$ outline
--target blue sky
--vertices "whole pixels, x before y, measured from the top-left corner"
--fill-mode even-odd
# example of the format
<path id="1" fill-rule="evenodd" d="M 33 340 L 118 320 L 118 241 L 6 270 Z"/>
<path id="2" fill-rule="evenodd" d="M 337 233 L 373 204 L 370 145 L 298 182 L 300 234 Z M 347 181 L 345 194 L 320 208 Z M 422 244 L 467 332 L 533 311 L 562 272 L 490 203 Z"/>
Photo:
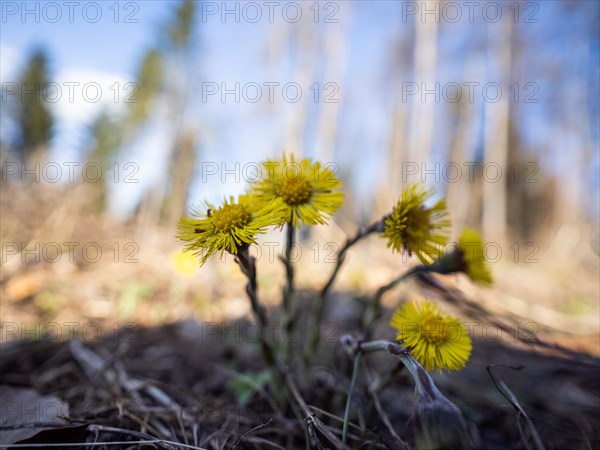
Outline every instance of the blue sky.
<path id="1" fill-rule="evenodd" d="M 2 44 L 20 52 L 29 50 L 41 45 L 49 51 L 53 59 L 54 69 L 85 69 L 103 72 L 133 74 L 143 49 L 155 43 L 152 31 L 161 24 L 172 6 L 171 2 L 158 1 L 120 2 L 117 9 L 114 1 L 95 2 L 100 6 L 101 15 L 95 23 L 95 9 L 88 7 L 85 11 L 83 6 L 92 2 L 80 2 L 72 7 L 73 21 L 69 20 L 70 7 L 64 2 L 53 2 L 60 6 L 61 18 L 54 24 L 45 19 L 55 20 L 54 9 L 44 10 L 44 2 L 3 2 L 2 4 Z M 39 13 L 27 14 L 23 17 L 24 10 L 22 3 L 30 11 L 36 11 L 36 3 Z M 17 12 L 11 15 L 12 9 L 6 6 L 17 3 Z M 115 13 L 118 9 L 118 16 L 115 22 Z"/>

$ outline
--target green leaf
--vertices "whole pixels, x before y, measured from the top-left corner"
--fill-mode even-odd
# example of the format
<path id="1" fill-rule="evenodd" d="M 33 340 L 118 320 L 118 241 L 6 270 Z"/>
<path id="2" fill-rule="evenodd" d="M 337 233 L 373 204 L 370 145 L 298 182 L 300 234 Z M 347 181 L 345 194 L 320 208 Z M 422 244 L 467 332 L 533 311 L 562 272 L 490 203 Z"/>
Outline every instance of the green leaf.
<path id="1" fill-rule="evenodd" d="M 271 374 L 267 369 L 251 375 L 239 374 L 228 381 L 227 386 L 236 397 L 239 403 L 243 405 L 247 404 L 248 402 L 257 391 L 261 391 L 271 378 Z"/>

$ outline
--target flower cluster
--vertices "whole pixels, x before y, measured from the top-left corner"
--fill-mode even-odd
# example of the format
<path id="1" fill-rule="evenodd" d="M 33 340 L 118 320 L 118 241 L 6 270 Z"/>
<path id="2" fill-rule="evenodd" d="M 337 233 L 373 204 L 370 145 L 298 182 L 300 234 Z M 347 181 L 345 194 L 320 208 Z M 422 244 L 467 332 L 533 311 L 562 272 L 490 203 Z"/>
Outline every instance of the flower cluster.
<path id="1" fill-rule="evenodd" d="M 296 159 L 293 155 L 263 162 L 261 175 L 249 188 L 246 194 L 237 198 L 231 197 L 218 206 L 208 204 L 191 212 L 190 216 L 179 219 L 177 236 L 185 245 L 185 250 L 199 257 L 202 265 L 212 254 L 228 252 L 241 258 L 250 244 L 255 244 L 257 236 L 272 226 L 281 227 L 287 224 L 290 231 L 302 224 L 309 225 L 326 224 L 330 217 L 342 206 L 344 195 L 340 191 L 341 183 L 332 170 L 308 158 Z M 452 252 L 442 254 L 443 247 L 447 244 L 450 224 L 444 198 L 431 203 L 432 192 L 411 183 L 404 189 L 390 214 L 370 228 L 388 239 L 387 246 L 396 251 L 405 251 L 418 257 L 423 264 L 419 269 L 444 274 L 460 272 L 467 274 L 473 281 L 490 284 L 493 278 L 485 262 L 483 241 L 475 231 L 466 228 L 461 234 L 457 245 Z M 428 370 L 458 370 L 464 366 L 471 352 L 471 341 L 462 324 L 456 319 L 446 315 L 432 302 L 408 303 L 397 310 L 390 323 L 397 329 L 397 339 L 404 342 L 414 356 Z M 367 234 L 361 234 L 349 243 L 353 243 Z"/>
<path id="2" fill-rule="evenodd" d="M 448 232 L 450 225 L 445 202 L 442 198 L 429 207 L 425 204 L 433 194 L 411 184 L 404 189 L 391 214 L 384 219 L 383 236 L 388 239 L 387 246 L 396 251 L 406 251 L 410 254 L 414 253 L 423 263 L 422 269 L 443 274 L 461 272 L 467 274 L 473 281 L 488 284 L 492 284 L 492 276 L 486 264 L 483 243 L 477 232 L 467 228 L 461 233 L 456 247 L 450 253 L 442 254 L 443 247 L 448 243 Z M 397 330 L 397 339 L 403 342 L 411 350 L 411 354 L 428 370 L 459 370 L 464 366 L 470 355 L 472 346 L 471 341 L 464 327 L 457 319 L 443 314 L 436 304 L 428 301 L 407 303 L 396 311 L 390 323 Z"/>
<path id="3" fill-rule="evenodd" d="M 237 200 L 231 197 L 218 207 L 208 204 L 202 209 L 197 208 L 191 212 L 190 216 L 179 218 L 177 237 L 184 242 L 186 251 L 191 251 L 200 258 L 201 264 L 205 263 L 208 257 L 218 252 L 228 252 L 235 255 L 243 248 L 255 243 L 257 235 L 265 232 L 268 226 L 282 226 L 287 223 L 299 228 L 301 222 L 307 225 L 323 224 L 327 223 L 327 217 L 333 214 L 342 206 L 343 194 L 337 190 L 341 187 L 340 181 L 331 170 L 307 158 L 296 161 L 292 155 L 289 159 L 285 156 L 280 160 L 271 160 L 263 163 L 266 175 L 253 183 L 246 195 L 240 196 Z"/>
<path id="4" fill-rule="evenodd" d="M 340 191 L 341 183 L 330 168 L 308 158 L 297 159 L 291 155 L 277 160 L 268 160 L 262 163 L 260 174 L 243 196 L 228 198 L 218 205 L 205 204 L 179 220 L 177 237 L 184 243 L 185 251 L 197 256 L 203 265 L 211 255 L 227 252 L 236 256 L 235 260 L 247 280 L 246 290 L 254 317 L 260 329 L 260 347 L 264 360 L 271 370 L 264 378 L 274 382 L 273 395 L 281 395 L 283 386 L 296 389 L 290 372 L 298 355 L 307 356 L 302 367 L 311 367 L 311 356 L 318 353 L 317 339 L 295 345 L 289 338 L 284 345 L 274 345 L 265 338 L 269 316 L 258 295 L 256 258 L 250 256 L 249 248 L 268 227 L 287 227 L 287 250 L 293 248 L 295 228 L 326 223 L 342 205 L 345 195 Z M 417 401 L 411 421 L 415 429 L 415 440 L 419 448 L 469 448 L 469 438 L 466 426 L 459 409 L 441 394 L 426 371 L 450 371 L 464 368 L 472 352 L 472 341 L 464 326 L 457 318 L 447 315 L 431 300 L 407 302 L 396 310 L 389 324 L 396 329 L 396 342 L 380 339 L 371 342 L 342 339 L 354 360 L 353 371 L 347 398 L 340 444 L 345 448 L 347 443 L 352 396 L 361 366 L 361 354 L 378 350 L 386 350 L 400 359 L 415 381 Z M 411 269 L 377 290 L 361 321 L 367 331 L 381 315 L 381 296 L 412 275 L 433 272 L 440 274 L 465 273 L 472 281 L 490 284 L 493 278 L 485 262 L 483 241 L 474 230 L 464 229 L 453 251 L 445 253 L 444 248 L 449 241 L 450 222 L 444 198 L 433 202 L 433 193 L 412 183 L 405 187 L 389 214 L 349 238 L 338 253 L 335 267 L 312 307 L 306 310 L 313 315 L 311 322 L 300 320 L 305 312 L 294 306 L 294 268 L 288 251 L 282 261 L 286 268 L 287 282 L 282 291 L 282 331 L 292 330 L 295 322 L 321 324 L 327 294 L 344 260 L 345 252 L 361 239 L 372 233 L 379 233 L 394 252 L 405 252 L 416 255 L 422 264 Z M 193 265 L 186 257 L 189 253 L 176 253 L 173 259 L 174 268 L 181 274 L 193 273 Z M 304 352 L 306 343 L 313 345 L 309 352 Z"/>

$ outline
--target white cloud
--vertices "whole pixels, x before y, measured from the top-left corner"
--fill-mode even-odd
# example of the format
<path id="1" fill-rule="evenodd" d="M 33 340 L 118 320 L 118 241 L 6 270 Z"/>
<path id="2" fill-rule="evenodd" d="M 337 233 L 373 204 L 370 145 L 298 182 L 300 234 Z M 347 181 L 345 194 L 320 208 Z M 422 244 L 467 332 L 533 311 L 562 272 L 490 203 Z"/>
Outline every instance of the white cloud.
<path id="1" fill-rule="evenodd" d="M 72 160 L 80 155 L 89 138 L 89 127 L 101 111 L 105 110 L 110 114 L 118 114 L 123 110 L 127 100 L 135 98 L 132 94 L 134 86 L 129 84 L 125 74 L 94 71 L 83 69 L 71 69 L 60 72 L 42 95 L 49 101 L 56 120 L 55 134 L 51 145 L 53 158 L 60 161 Z"/>
<path id="2" fill-rule="evenodd" d="M 14 81 L 22 63 L 22 59 L 20 56 L 18 51 L 12 46 L 4 44 L 0 44 L 0 82 L 10 81 Z"/>
<path id="3" fill-rule="evenodd" d="M 53 100 L 53 109 L 58 119 L 82 122 L 89 122 L 104 108 L 112 112 L 119 112 L 128 100 L 135 99 L 134 84 L 130 84 L 125 74 L 76 69 L 61 72 L 57 75 L 55 83 L 52 87 L 48 86 L 47 98 Z"/>

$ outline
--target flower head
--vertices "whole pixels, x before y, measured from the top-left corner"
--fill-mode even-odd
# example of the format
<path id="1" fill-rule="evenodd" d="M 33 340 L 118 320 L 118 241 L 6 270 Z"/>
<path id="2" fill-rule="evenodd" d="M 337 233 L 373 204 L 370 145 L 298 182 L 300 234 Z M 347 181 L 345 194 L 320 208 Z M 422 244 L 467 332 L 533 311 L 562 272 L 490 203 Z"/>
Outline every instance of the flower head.
<path id="1" fill-rule="evenodd" d="M 345 195 L 337 190 L 341 187 L 341 183 L 332 170 L 323 166 L 318 162 L 313 162 L 308 158 L 303 158 L 297 162 L 292 154 L 289 158 L 285 156 L 280 160 L 270 160 L 263 163 L 261 178 L 252 185 L 250 195 L 259 202 L 268 202 L 275 198 L 281 199 L 287 208 L 286 213 L 282 218 L 280 225 L 290 221 L 295 227 L 299 227 L 301 222 L 310 225 L 327 224 L 327 216 L 333 215 L 341 206 Z"/>
<path id="2" fill-rule="evenodd" d="M 465 328 L 460 321 L 450 316 L 444 315 L 436 305 L 429 301 L 407 303 L 397 309 L 391 320 L 391 325 L 398 330 L 397 339 L 403 341 L 410 350 L 415 359 L 425 366 L 426 370 L 458 370 L 464 367 L 470 355 L 472 347 L 471 340 Z"/>
<path id="3" fill-rule="evenodd" d="M 493 283 L 493 278 L 485 260 L 483 243 L 481 238 L 477 232 L 466 227 L 459 237 L 458 248 L 459 254 L 462 258 L 464 266 L 464 272 L 474 281 L 489 284 Z"/>
<path id="4" fill-rule="evenodd" d="M 452 251 L 442 257 L 431 266 L 434 271 L 444 274 L 459 272 L 464 272 L 475 282 L 487 284 L 492 284 L 493 278 L 491 273 L 487 265 L 484 254 L 484 246 L 480 235 L 475 231 L 465 227 L 460 236 L 456 248 Z"/>
<path id="5" fill-rule="evenodd" d="M 177 237 L 185 243 L 185 251 L 191 251 L 201 259 L 201 264 L 205 263 L 208 257 L 219 251 L 227 251 L 235 256 L 240 248 L 256 242 L 255 235 L 264 233 L 266 227 L 280 223 L 284 210 L 281 201 L 274 200 L 259 207 L 246 196 L 240 196 L 237 201 L 232 197 L 217 208 L 207 203 L 206 214 L 198 210 L 192 211 L 192 217 L 183 217 L 179 220 Z"/>
<path id="6" fill-rule="evenodd" d="M 441 250 L 448 240 L 446 233 L 450 225 L 450 221 L 447 218 L 446 204 L 444 199 L 439 200 L 431 207 L 427 207 L 424 203 L 433 193 L 422 190 L 412 183 L 404 189 L 391 214 L 385 219 L 383 236 L 388 239 L 387 247 L 392 247 L 394 251 L 406 250 L 410 254 L 414 252 L 423 263 L 430 263 L 440 254 Z"/>

